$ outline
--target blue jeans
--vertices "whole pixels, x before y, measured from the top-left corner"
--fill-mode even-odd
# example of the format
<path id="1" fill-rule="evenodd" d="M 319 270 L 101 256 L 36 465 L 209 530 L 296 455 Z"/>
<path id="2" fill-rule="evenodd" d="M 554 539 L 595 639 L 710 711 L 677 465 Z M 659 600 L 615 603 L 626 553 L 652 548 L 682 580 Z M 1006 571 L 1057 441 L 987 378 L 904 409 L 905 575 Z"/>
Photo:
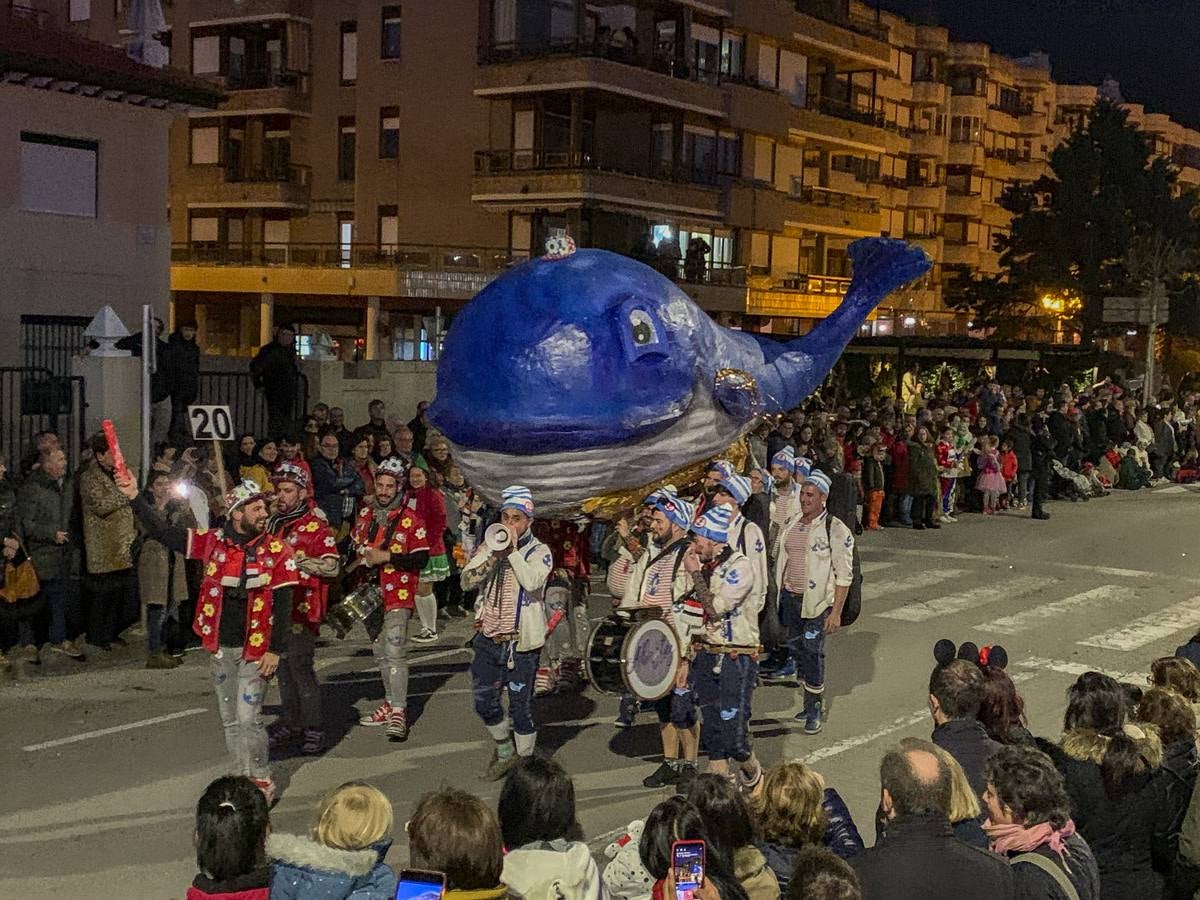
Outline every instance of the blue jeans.
<path id="1" fill-rule="evenodd" d="M 733 759 L 740 763 L 749 759 L 752 751 L 749 730 L 753 689 L 756 683 L 758 667 L 757 661 L 750 656 L 740 654 L 735 658 L 730 655 L 699 651 L 691 666 L 696 696 L 703 712 L 701 739 L 711 761 Z"/>
<path id="2" fill-rule="evenodd" d="M 243 660 L 241 647 L 221 647 L 211 658 L 212 678 L 218 701 L 218 709 L 224 732 L 227 750 L 233 766 L 231 773 L 263 780 L 271 778 L 268 763 L 268 738 L 262 718 L 262 706 L 266 691 L 266 682 L 258 672 L 257 663 Z"/>
<path id="3" fill-rule="evenodd" d="M 825 637 L 824 624 L 831 610 L 827 609 L 815 618 L 802 618 L 802 598 L 784 590 L 781 599 L 786 616 L 785 623 L 787 628 L 789 652 L 796 663 L 797 674 L 805 689 L 813 693 L 823 693 L 825 676 Z"/>
<path id="4" fill-rule="evenodd" d="M 532 702 L 539 655 L 538 650 L 520 652 L 515 650 L 515 642 L 498 644 L 481 634 L 477 634 L 472 642 L 475 655 L 470 668 L 476 713 L 488 727 L 499 725 L 504 719 L 504 710 L 501 701 L 501 693 L 506 689 L 509 697 L 508 712 L 515 734 L 526 735 L 536 733 L 536 728 L 532 715 Z"/>
<path id="5" fill-rule="evenodd" d="M 51 644 L 60 644 L 67 640 L 67 612 L 69 583 L 67 579 L 56 579 L 41 582 L 41 589 L 47 604 L 49 615 L 49 640 Z"/>
<path id="6" fill-rule="evenodd" d="M 909 494 L 904 494 L 899 498 L 897 519 L 900 524 L 905 525 L 911 525 L 911 511 L 913 503 L 913 497 Z"/>

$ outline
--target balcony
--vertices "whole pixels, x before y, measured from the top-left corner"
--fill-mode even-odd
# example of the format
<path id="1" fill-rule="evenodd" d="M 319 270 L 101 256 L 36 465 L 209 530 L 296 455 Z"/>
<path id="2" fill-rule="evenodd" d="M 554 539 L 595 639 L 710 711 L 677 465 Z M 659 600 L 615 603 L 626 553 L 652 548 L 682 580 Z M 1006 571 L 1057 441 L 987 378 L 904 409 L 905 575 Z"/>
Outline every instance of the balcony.
<path id="1" fill-rule="evenodd" d="M 703 267 L 694 267 L 681 259 L 675 272 L 661 270 L 674 280 L 682 290 L 704 309 L 713 312 L 744 312 L 746 303 L 746 267 L 724 263 L 706 261 Z"/>
<path id="2" fill-rule="evenodd" d="M 177 291 L 298 294 L 366 297 L 370 296 L 456 300 L 468 300 L 497 276 L 527 257 L 499 248 L 311 243 L 265 243 L 231 245 L 195 242 L 172 245 L 172 289 Z"/>
<path id="3" fill-rule="evenodd" d="M 788 199 L 786 214 L 788 224 L 793 224 L 808 230 L 853 236 L 875 236 L 880 234 L 879 204 L 876 199 L 860 195 L 840 193 L 817 187 L 810 187 L 794 184 Z"/>
<path id="4" fill-rule="evenodd" d="M 912 208 L 944 211 L 946 192 L 944 185 L 936 184 L 929 185 L 917 183 L 909 185 L 907 206 Z"/>
<path id="5" fill-rule="evenodd" d="M 311 194 L 311 171 L 308 166 L 292 164 L 268 163 L 262 166 L 248 167 L 193 166 L 189 168 L 182 189 L 187 196 L 207 203 L 233 207 L 252 207 L 258 205 L 282 206 L 294 209 L 307 209 Z"/>
<path id="6" fill-rule="evenodd" d="M 310 81 L 309 74 L 305 72 L 267 68 L 255 68 L 206 77 L 212 79 L 230 93 L 221 109 L 234 111 L 241 110 L 282 109 L 290 111 L 307 112 L 311 111 Z"/>
<path id="7" fill-rule="evenodd" d="M 973 220 L 979 220 L 982 216 L 982 196 L 978 194 L 969 194 L 947 193 L 945 204 L 945 214 L 949 216 L 963 216 Z"/>
<path id="8" fill-rule="evenodd" d="M 859 69 L 865 67 L 884 69 L 890 65 L 890 52 L 886 30 L 813 0 L 737 0 L 733 17 L 733 26 L 742 31 L 764 35 L 781 42 L 800 45 L 801 52 L 814 57 L 831 60 L 840 70 Z"/>
<path id="9" fill-rule="evenodd" d="M 730 127 L 736 130 L 770 136 L 780 140 L 787 140 L 794 104 L 785 96 L 772 88 L 761 88 L 747 81 L 731 82 L 724 83 L 727 114 Z"/>
<path id="10" fill-rule="evenodd" d="M 984 202 L 982 209 L 982 220 L 984 224 L 994 227 L 1007 228 L 1011 225 L 1013 214 L 998 203 L 992 202 Z"/>
<path id="11" fill-rule="evenodd" d="M 855 108 L 849 104 L 832 98 L 810 97 L 806 108 L 792 107 L 790 129 L 796 136 L 820 143 L 852 148 L 881 154 L 887 151 L 888 134 L 885 130 L 883 116 Z"/>
<path id="12" fill-rule="evenodd" d="M 694 72 L 672 61 L 646 57 L 626 48 L 602 47 L 590 42 L 568 41 L 524 43 L 497 43 L 480 47 L 474 92 L 476 96 L 508 96 L 566 89 L 588 89 L 613 92 L 622 96 L 723 118 L 724 106 L 715 75 Z"/>
<path id="13" fill-rule="evenodd" d="M 747 291 L 746 312 L 751 315 L 771 317 L 804 318 L 825 318 L 838 308 L 850 284 L 850 278 L 795 273 L 785 277 L 776 285 L 761 288 L 753 287 Z M 867 318 L 872 319 L 878 314 L 873 311 Z"/>
<path id="14" fill-rule="evenodd" d="M 948 243 L 944 243 L 942 265 L 957 265 L 968 266 L 974 269 L 978 269 L 980 258 L 980 248 L 976 243 L 962 244 Z"/>
<path id="15" fill-rule="evenodd" d="M 978 143 L 970 142 L 950 141 L 947 159 L 948 165 L 967 166 L 974 168 L 982 168 L 984 164 L 984 148 Z"/>
<path id="16" fill-rule="evenodd" d="M 925 132 L 914 132 L 910 140 L 910 151 L 912 155 L 920 157 L 929 157 L 942 158 L 947 152 L 947 134 L 937 134 L 931 130 Z"/>
<path id="17" fill-rule="evenodd" d="M 952 42 L 949 46 L 949 63 L 953 65 L 986 68 L 990 65 L 990 48 L 988 44 L 981 42 L 966 43 L 962 42 Z"/>
<path id="18" fill-rule="evenodd" d="M 724 222 L 733 227 L 757 231 L 782 232 L 789 208 L 787 195 L 777 190 L 769 183 L 753 181 L 738 181 L 729 185 L 725 197 Z"/>
<path id="19" fill-rule="evenodd" d="M 715 185 L 715 176 L 681 167 L 658 171 L 653 178 L 646 173 L 631 173 L 607 166 L 587 153 L 483 150 L 476 152 L 472 198 L 474 202 L 502 209 L 534 209 L 549 202 L 579 207 L 590 197 L 604 195 L 608 202 L 623 205 L 632 212 L 665 211 L 716 219 L 720 216 L 720 191 Z"/>
<path id="20" fill-rule="evenodd" d="M 942 106 L 947 101 L 948 89 L 944 83 L 933 81 L 915 81 L 912 86 L 914 106 Z"/>
<path id="21" fill-rule="evenodd" d="M 1014 149 L 991 148 L 993 149 L 985 149 L 985 162 L 984 169 L 986 174 L 990 177 L 998 178 L 1007 181 L 1011 181 L 1017 178 L 1016 164 L 1021 161 L 1021 151 Z"/>

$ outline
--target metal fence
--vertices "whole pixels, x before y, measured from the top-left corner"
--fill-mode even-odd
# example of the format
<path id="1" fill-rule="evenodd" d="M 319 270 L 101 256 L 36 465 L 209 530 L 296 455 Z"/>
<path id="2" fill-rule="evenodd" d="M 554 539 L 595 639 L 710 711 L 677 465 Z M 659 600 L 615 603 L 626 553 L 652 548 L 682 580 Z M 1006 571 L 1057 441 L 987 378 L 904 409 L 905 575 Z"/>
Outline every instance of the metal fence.
<path id="1" fill-rule="evenodd" d="M 22 314 L 20 320 L 24 367 L 46 369 L 58 376 L 66 377 L 71 375 L 72 359 L 83 350 L 88 342 L 83 333 L 92 318 L 85 316 L 57 315 L 30 315 Z"/>
<path id="2" fill-rule="evenodd" d="M 224 405 L 229 407 L 237 434 L 251 432 L 261 438 L 267 436 L 268 424 L 268 413 L 265 398 L 262 392 L 255 388 L 249 372 L 201 372 L 199 380 L 199 395 L 197 403 L 201 405 Z M 300 373 L 294 410 L 298 419 L 303 417 L 308 408 L 309 400 L 309 388 L 307 376 Z"/>
<path id="3" fill-rule="evenodd" d="M 60 376 L 44 367 L 2 367 L 0 371 L 0 451 L 7 457 L 13 470 L 22 456 L 34 446 L 34 437 L 39 431 L 50 430 L 58 432 L 69 461 L 77 461 L 84 442 L 84 411 L 86 404 L 84 380 L 77 376 Z"/>

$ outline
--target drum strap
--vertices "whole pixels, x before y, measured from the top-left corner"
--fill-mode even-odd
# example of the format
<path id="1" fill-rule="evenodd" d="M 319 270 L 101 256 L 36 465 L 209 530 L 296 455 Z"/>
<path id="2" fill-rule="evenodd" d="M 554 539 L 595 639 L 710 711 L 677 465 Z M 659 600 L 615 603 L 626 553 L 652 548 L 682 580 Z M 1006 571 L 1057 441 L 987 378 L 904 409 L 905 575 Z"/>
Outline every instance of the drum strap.
<path id="1" fill-rule="evenodd" d="M 637 588 L 636 599 L 640 602 L 646 575 L 655 564 L 670 553 L 676 554 L 672 569 L 672 586 L 682 563 L 683 551 L 688 544 L 687 537 L 680 539 L 663 549 L 648 562 L 642 573 L 642 578 Z"/>

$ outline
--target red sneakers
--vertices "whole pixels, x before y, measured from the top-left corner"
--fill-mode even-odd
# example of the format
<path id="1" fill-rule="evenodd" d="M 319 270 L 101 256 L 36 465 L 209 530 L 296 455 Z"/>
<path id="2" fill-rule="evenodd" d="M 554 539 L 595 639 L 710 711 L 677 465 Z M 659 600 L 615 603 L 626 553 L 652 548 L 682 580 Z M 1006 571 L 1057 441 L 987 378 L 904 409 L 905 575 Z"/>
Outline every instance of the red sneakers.
<path id="1" fill-rule="evenodd" d="M 373 713 L 363 716 L 359 719 L 359 724 L 367 727 L 383 726 L 388 724 L 393 710 L 389 702 L 385 700 Z"/>

